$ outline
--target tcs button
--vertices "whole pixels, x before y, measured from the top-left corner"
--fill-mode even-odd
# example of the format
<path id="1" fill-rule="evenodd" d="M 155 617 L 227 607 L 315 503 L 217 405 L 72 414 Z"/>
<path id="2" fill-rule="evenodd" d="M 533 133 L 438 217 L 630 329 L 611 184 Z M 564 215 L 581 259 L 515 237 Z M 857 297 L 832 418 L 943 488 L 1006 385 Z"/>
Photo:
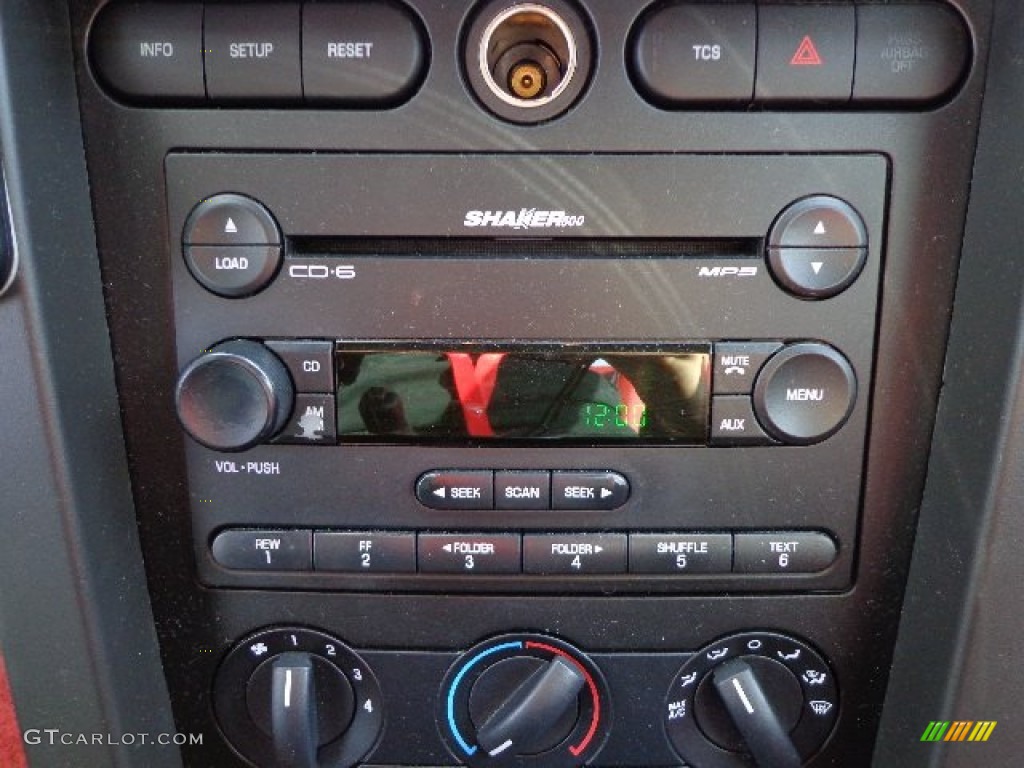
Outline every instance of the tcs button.
<path id="1" fill-rule="evenodd" d="M 689 4 L 664 7 L 642 19 L 636 28 L 630 58 L 631 72 L 638 89 L 650 100 L 669 107 L 694 103 L 731 102 L 749 102 L 753 94 L 754 76 L 756 14 L 754 5 L 731 5 Z"/>

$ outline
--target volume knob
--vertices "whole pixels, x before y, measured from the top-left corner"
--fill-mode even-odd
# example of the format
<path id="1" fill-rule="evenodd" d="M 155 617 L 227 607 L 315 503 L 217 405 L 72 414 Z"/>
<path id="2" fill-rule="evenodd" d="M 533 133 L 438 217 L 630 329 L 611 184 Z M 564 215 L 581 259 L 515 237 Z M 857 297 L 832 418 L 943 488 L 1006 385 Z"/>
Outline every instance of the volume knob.
<path id="1" fill-rule="evenodd" d="M 249 340 L 231 340 L 217 345 L 190 363 L 180 374 L 176 389 L 176 404 L 179 420 L 189 435 L 206 447 L 221 451 L 241 451 L 265 441 L 282 429 L 290 415 L 294 404 L 294 391 L 291 379 L 284 363 L 262 344 Z"/>

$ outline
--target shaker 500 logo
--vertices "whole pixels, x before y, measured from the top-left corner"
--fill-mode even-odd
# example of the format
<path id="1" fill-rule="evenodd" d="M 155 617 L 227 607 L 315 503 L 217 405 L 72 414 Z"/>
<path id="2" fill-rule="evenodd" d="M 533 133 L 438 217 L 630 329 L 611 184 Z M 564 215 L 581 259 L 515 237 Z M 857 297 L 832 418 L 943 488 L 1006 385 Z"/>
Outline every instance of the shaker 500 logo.
<path id="1" fill-rule="evenodd" d="M 586 223 L 584 215 L 568 215 L 565 211 L 555 210 L 542 210 L 534 208 L 516 210 L 471 210 L 466 212 L 463 225 L 468 228 L 486 227 L 505 228 L 520 230 L 531 229 L 581 227 Z"/>

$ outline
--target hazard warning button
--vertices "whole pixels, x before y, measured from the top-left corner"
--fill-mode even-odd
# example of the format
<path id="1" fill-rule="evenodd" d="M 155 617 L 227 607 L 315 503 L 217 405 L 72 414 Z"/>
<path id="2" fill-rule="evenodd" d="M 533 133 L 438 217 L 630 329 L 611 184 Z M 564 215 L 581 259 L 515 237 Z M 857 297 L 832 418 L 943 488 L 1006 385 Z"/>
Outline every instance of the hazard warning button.
<path id="1" fill-rule="evenodd" d="M 761 6 L 759 12 L 755 102 L 796 102 L 811 101 L 837 103 L 848 102 L 851 97 L 853 79 L 856 23 L 854 5 L 830 5 L 826 6 Z"/>

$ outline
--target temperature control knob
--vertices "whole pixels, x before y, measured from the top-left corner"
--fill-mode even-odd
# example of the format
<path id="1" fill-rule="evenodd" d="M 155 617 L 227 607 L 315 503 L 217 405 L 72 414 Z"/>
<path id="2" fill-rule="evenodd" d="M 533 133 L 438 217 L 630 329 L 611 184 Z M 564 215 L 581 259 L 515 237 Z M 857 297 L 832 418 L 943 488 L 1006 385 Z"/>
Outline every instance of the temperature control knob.
<path id="1" fill-rule="evenodd" d="M 834 726 L 838 713 L 838 691 L 832 671 L 820 654 L 800 640 L 769 632 L 750 632 L 725 638 L 697 652 L 675 676 L 666 700 L 665 723 L 669 739 L 686 764 L 699 768 L 799 768 L 823 746 Z"/>
<path id="2" fill-rule="evenodd" d="M 202 445 L 220 451 L 242 451 L 266 440 L 283 428 L 292 411 L 294 400 L 294 390 L 290 376 L 283 362 L 266 347 L 256 341 L 238 339 L 220 343 L 190 363 L 180 374 L 175 393 L 178 416 L 185 430 Z"/>
<path id="3" fill-rule="evenodd" d="M 319 631 L 303 628 L 279 628 L 260 631 L 240 643 L 227 655 L 216 677 L 214 696 L 216 714 L 226 737 L 239 753 L 259 768 L 348 768 L 361 760 L 375 743 L 382 727 L 381 696 L 375 677 L 360 657 L 338 640 Z"/>
<path id="4" fill-rule="evenodd" d="M 590 762 L 600 749 L 609 728 L 610 712 L 604 679 L 595 665 L 580 651 L 559 640 L 539 635 L 510 635 L 493 639 L 470 650 L 449 670 L 442 687 L 440 720 L 442 732 L 451 751 L 460 761 L 475 768 L 486 766 L 536 766 L 540 768 L 566 768 Z"/>

